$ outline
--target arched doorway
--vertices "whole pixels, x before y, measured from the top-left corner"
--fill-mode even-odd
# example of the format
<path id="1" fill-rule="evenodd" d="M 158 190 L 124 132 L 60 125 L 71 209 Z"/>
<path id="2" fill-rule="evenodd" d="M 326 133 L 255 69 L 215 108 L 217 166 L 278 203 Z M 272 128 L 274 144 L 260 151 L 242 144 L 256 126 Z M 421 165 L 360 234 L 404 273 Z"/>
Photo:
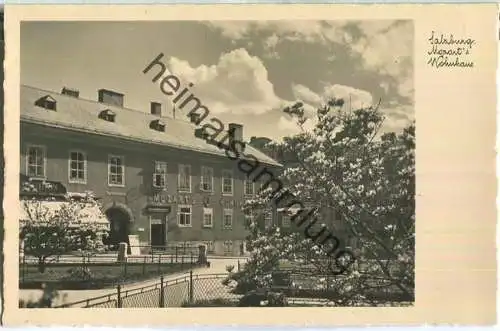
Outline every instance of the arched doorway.
<path id="1" fill-rule="evenodd" d="M 108 237 L 105 243 L 115 249 L 117 249 L 119 242 L 125 242 L 129 245 L 130 224 L 131 220 L 130 216 L 127 211 L 122 208 L 118 207 L 111 207 L 104 212 L 110 223 L 110 232 Z"/>

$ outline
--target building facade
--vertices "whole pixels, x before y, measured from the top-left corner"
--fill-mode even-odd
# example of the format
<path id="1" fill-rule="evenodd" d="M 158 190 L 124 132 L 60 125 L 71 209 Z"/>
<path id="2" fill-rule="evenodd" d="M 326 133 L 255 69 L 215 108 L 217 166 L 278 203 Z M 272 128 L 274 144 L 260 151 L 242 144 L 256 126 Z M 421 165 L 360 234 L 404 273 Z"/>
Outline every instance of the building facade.
<path id="1" fill-rule="evenodd" d="M 149 112 L 124 108 L 124 95 L 108 90 L 98 90 L 97 100 L 80 99 L 78 90 L 63 88 L 61 93 L 21 85 L 21 177 L 34 181 L 50 181 L 59 183 L 69 192 L 80 192 L 91 191 L 100 199 L 104 212 L 109 220 L 111 229 L 108 243 L 112 245 L 125 241 L 131 245 L 150 246 L 181 245 L 193 246 L 201 243 L 206 244 L 209 254 L 224 255 L 242 255 L 245 250 L 244 243 L 247 232 L 248 217 L 241 209 L 246 199 L 252 198 L 257 192 L 260 183 L 247 178 L 234 161 L 228 158 L 222 149 L 195 135 L 196 126 L 188 121 L 164 117 L 161 103 L 154 102 L 146 103 Z M 245 146 L 245 153 L 253 155 L 262 165 L 273 171 L 279 171 L 281 164 L 250 146 Z M 230 124 L 231 134 L 241 140 L 243 135 L 241 125 Z M 263 176 L 261 182 L 268 180 Z"/>

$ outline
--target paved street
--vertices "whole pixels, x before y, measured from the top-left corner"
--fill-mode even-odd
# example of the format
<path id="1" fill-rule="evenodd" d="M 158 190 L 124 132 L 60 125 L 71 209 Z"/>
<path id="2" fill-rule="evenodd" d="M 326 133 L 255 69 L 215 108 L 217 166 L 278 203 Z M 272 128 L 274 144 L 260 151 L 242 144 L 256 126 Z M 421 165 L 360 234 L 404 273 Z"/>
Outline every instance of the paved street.
<path id="1" fill-rule="evenodd" d="M 106 288 L 108 289 L 85 290 L 66 290 L 60 291 L 61 297 L 56 300 L 55 305 L 74 302 L 84 300 L 95 297 L 103 296 L 112 293 L 116 293 L 116 288 Z M 210 268 L 201 267 L 194 270 L 192 275 L 197 275 L 218 274 L 227 273 L 226 268 L 227 265 L 234 265 L 236 271 L 238 259 L 242 266 L 246 258 L 226 257 L 209 258 L 211 264 Z M 42 290 L 20 290 L 19 295 L 20 299 L 27 300 L 37 300 L 42 294 Z M 154 279 L 140 282 L 123 286 L 123 291 L 151 285 L 153 285 L 159 281 L 159 277 Z M 189 274 L 185 272 L 184 272 L 167 275 L 164 280 L 170 280 Z"/>

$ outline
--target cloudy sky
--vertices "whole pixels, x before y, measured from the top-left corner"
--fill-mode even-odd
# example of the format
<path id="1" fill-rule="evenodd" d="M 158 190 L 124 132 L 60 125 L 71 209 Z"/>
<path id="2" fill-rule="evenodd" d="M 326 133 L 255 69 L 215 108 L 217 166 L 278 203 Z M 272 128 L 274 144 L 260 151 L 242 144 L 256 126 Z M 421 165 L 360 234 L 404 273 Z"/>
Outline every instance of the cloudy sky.
<path id="1" fill-rule="evenodd" d="M 160 101 L 167 107 L 167 114 L 171 114 L 172 102 L 151 81 L 152 75 L 146 76 L 141 72 L 160 52 L 165 54 L 164 60 L 171 72 L 181 78 L 184 84 L 193 83 L 192 92 L 224 123 L 235 122 L 244 124 L 244 137 L 265 136 L 278 140 L 299 130 L 282 110 L 283 106 L 298 100 L 303 101 L 310 112 L 331 96 L 346 98 L 346 107 L 354 108 L 369 105 L 381 99 L 381 108 L 387 115 L 384 131 L 398 130 L 414 118 L 413 93 L 413 23 L 408 21 L 171 21 L 167 22 L 23 22 L 21 29 L 21 83 L 59 92 L 63 86 L 79 89 L 81 98 L 96 100 L 98 88 L 107 88 L 125 94 L 125 107 L 149 112 L 149 101 Z M 177 118 L 185 117 L 177 111 Z"/>

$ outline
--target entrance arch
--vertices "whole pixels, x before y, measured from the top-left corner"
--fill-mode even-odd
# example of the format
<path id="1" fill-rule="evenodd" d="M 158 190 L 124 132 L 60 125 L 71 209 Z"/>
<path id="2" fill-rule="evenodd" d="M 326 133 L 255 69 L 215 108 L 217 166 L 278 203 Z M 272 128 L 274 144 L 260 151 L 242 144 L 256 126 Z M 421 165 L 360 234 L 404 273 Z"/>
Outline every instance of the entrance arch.
<path id="1" fill-rule="evenodd" d="M 127 209 L 116 205 L 114 205 L 106 209 L 105 214 L 108 219 L 110 223 L 110 232 L 108 237 L 105 243 L 116 248 L 120 242 L 126 242 L 129 246 L 129 238 L 131 226 L 131 216 Z"/>

